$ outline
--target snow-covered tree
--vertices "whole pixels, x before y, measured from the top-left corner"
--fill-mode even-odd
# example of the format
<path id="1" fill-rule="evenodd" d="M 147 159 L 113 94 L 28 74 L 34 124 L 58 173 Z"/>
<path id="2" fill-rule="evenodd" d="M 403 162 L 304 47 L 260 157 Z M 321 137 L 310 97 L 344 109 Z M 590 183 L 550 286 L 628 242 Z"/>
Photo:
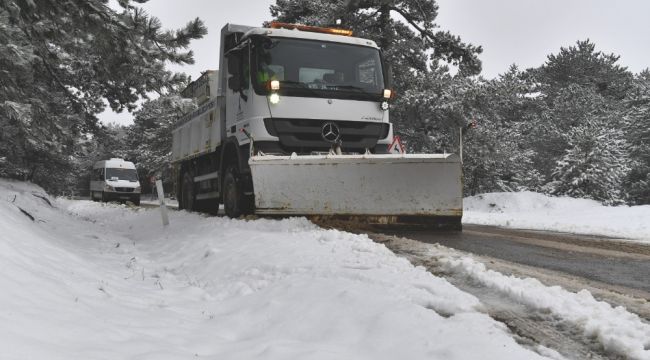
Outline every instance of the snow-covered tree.
<path id="1" fill-rule="evenodd" d="M 548 191 L 552 194 L 599 200 L 607 204 L 618 204 L 624 202 L 623 182 L 630 170 L 628 164 L 629 160 L 628 145 L 624 137 L 623 130 L 610 127 L 607 123 L 609 119 L 605 118 L 595 118 L 590 121 L 583 122 L 569 130 L 565 136 L 569 146 L 553 171 L 553 181 L 546 185 Z"/>
<path id="2" fill-rule="evenodd" d="M 535 86 L 526 75 L 513 65 L 508 71 L 497 78 L 483 83 L 478 91 L 480 95 L 469 110 L 477 122 L 477 128 L 469 130 L 465 138 L 465 160 L 464 165 L 466 194 L 495 191 L 538 190 L 544 182 L 545 177 L 535 167 L 535 159 L 539 156 L 531 144 L 530 135 L 537 126 L 539 115 L 544 109 L 543 96 L 535 92 Z"/>
<path id="3" fill-rule="evenodd" d="M 458 148 L 458 132 L 460 127 L 466 127 L 472 110 L 472 103 L 476 101 L 480 87 L 480 83 L 470 78 L 454 77 L 447 73 L 446 69 L 439 68 L 429 72 L 414 80 L 412 86 L 397 98 L 391 113 L 391 120 L 397 122 L 398 132 L 402 137 L 409 151 L 416 152 L 455 152 Z"/>
<path id="4" fill-rule="evenodd" d="M 185 50 L 191 40 L 202 37 L 206 31 L 201 21 L 197 19 L 178 31 L 163 31 L 159 21 L 133 5 L 129 0 L 118 1 L 122 10 L 118 12 L 110 8 L 107 0 L 72 0 L 63 2 L 54 0 L 2 0 L 0 4 L 0 125 L 2 129 L 0 136 L 0 176 L 16 177 L 37 182 L 50 190 L 65 180 L 57 176 L 72 176 L 69 170 L 75 155 L 75 140 L 98 129 L 96 114 L 104 110 L 106 101 L 114 110 L 134 110 L 136 101 L 151 92 L 166 93 L 185 83 L 185 75 L 169 72 L 165 67 L 166 62 L 192 63 L 192 52 Z"/>
<path id="5" fill-rule="evenodd" d="M 636 204 L 650 204 L 650 70 L 646 70 L 636 76 L 633 89 L 626 100 L 625 130 L 630 144 L 631 165 L 632 169 L 626 182 L 626 188 L 629 195 L 629 202 Z"/>
<path id="6" fill-rule="evenodd" d="M 625 197 L 625 191 L 621 189 L 620 173 L 626 173 L 628 158 L 618 155 L 626 153 L 623 116 L 624 112 L 624 100 L 631 88 L 633 76 L 626 68 L 618 65 L 619 56 L 595 51 L 595 44 L 588 41 L 578 41 L 575 46 L 560 49 L 559 53 L 549 55 L 545 65 L 527 72 L 534 84 L 542 102 L 538 118 L 533 120 L 535 126 L 530 129 L 529 140 L 532 148 L 538 155 L 535 159 L 535 166 L 546 178 L 553 180 L 545 188 L 550 192 L 597 199 L 612 203 L 619 201 Z M 597 182 L 594 177 L 599 173 L 595 168 L 604 163 L 620 164 L 618 175 L 611 174 L 611 178 L 602 180 L 602 184 Z M 601 184 L 620 187 L 611 191 L 609 196 Z M 591 173 L 579 175 L 585 178 L 581 181 L 577 173 L 584 170 Z M 589 145 L 598 141 L 597 145 Z"/>
<path id="7" fill-rule="evenodd" d="M 595 44 L 588 40 L 576 42 L 576 46 L 562 47 L 559 53 L 549 55 L 545 64 L 534 70 L 536 78 L 542 86 L 544 92 L 552 98 L 556 95 L 558 91 L 571 85 L 589 88 L 605 97 L 620 100 L 624 98 L 632 83 L 633 75 L 624 67 L 617 64 L 620 56 L 613 54 L 607 54 L 595 50 Z"/>
<path id="8" fill-rule="evenodd" d="M 126 144 L 128 149 L 126 157 L 135 162 L 142 178 L 152 175 L 162 175 L 163 180 L 171 181 L 170 169 L 172 140 L 172 130 L 181 116 L 196 109 L 196 105 L 192 100 L 182 98 L 177 95 L 173 94 L 160 97 L 154 100 L 146 101 L 139 110 L 135 112 L 134 123 L 129 129 Z"/>

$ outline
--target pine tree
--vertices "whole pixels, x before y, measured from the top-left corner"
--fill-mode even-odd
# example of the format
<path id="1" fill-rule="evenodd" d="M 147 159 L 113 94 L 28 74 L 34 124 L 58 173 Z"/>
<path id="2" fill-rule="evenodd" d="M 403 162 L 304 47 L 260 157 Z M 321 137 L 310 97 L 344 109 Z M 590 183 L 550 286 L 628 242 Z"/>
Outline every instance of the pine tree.
<path id="1" fill-rule="evenodd" d="M 96 114 L 104 110 L 106 101 L 116 111 L 133 110 L 137 100 L 152 92 L 163 93 L 173 91 L 186 80 L 184 75 L 173 73 L 165 69 L 165 62 L 192 63 L 192 51 L 184 51 L 191 40 L 202 37 L 206 31 L 201 21 L 197 19 L 178 31 L 162 31 L 160 22 L 126 0 L 119 1 L 123 11 L 118 13 L 109 7 L 106 0 L 72 0 L 63 2 L 52 0 L 2 0 L 0 4 L 0 103 L 0 141 L 0 176 L 16 177 L 37 182 L 51 190 L 53 186 L 67 181 L 75 154 L 75 139 L 98 130 Z"/>
<path id="2" fill-rule="evenodd" d="M 477 100 L 467 110 L 477 121 L 478 128 L 467 131 L 465 142 L 465 160 L 464 165 L 466 193 L 473 195 L 480 192 L 503 191 L 539 190 L 546 178 L 535 167 L 535 160 L 538 156 L 529 139 L 532 132 L 538 125 L 539 115 L 543 110 L 543 100 L 535 91 L 535 84 L 513 64 L 506 73 L 502 74 L 496 79 L 484 82 L 481 86 Z"/>
<path id="3" fill-rule="evenodd" d="M 552 194 L 599 200 L 607 204 L 619 204 L 625 201 L 625 194 L 622 189 L 623 181 L 629 172 L 628 159 L 628 145 L 624 138 L 623 130 L 607 126 L 608 118 L 595 118 L 590 121 L 586 121 L 574 127 L 565 135 L 569 146 L 564 155 L 558 162 L 553 173 L 553 181 L 547 184 L 547 188 Z"/>
<path id="4" fill-rule="evenodd" d="M 552 98 L 562 89 L 572 85 L 588 88 L 605 97 L 620 100 L 624 98 L 631 86 L 633 75 L 624 67 L 617 64 L 620 56 L 613 54 L 607 54 L 595 50 L 595 44 L 586 40 L 577 42 L 575 46 L 571 46 L 567 48 L 562 47 L 559 53 L 549 55 L 545 64 L 535 71 L 536 80 L 541 83 L 545 93 Z"/>
<path id="5" fill-rule="evenodd" d="M 160 97 L 154 100 L 146 101 L 139 110 L 135 112 L 134 124 L 129 128 L 126 145 L 128 149 L 126 157 L 134 161 L 142 178 L 152 175 L 161 175 L 163 180 L 171 181 L 172 177 L 170 174 L 171 168 L 172 131 L 180 117 L 196 109 L 196 105 L 192 100 L 182 98 L 177 95 L 173 94 Z"/>
<path id="6" fill-rule="evenodd" d="M 630 173 L 626 181 L 626 189 L 630 197 L 629 201 L 634 204 L 650 204 L 650 70 L 646 70 L 635 76 L 634 86 L 628 97 L 625 101 L 626 106 L 625 125 L 626 136 L 630 143 L 631 169 Z"/>

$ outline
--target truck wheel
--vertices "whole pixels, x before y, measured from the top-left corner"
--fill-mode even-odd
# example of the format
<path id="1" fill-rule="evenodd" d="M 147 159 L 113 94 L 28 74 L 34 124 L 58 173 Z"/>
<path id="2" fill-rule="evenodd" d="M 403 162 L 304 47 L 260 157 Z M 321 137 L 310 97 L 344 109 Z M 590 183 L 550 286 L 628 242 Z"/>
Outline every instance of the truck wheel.
<path id="1" fill-rule="evenodd" d="M 101 201 L 102 203 L 106 202 L 107 197 L 106 196 L 104 192 L 105 191 L 102 191 L 101 196 Z"/>
<path id="2" fill-rule="evenodd" d="M 133 201 L 132 201 L 135 206 L 140 206 L 140 196 L 138 196 L 133 198 Z"/>
<path id="3" fill-rule="evenodd" d="M 191 173 L 187 172 L 183 175 L 182 186 L 182 194 L 181 198 L 182 204 L 182 208 L 188 211 L 195 211 L 195 201 L 194 186 L 193 179 Z"/>
<path id="4" fill-rule="evenodd" d="M 249 196 L 244 195 L 242 189 L 240 182 L 238 180 L 238 173 L 234 167 L 229 167 L 226 171 L 224 178 L 223 191 L 223 199 L 225 214 L 231 218 L 236 218 L 240 216 L 252 213 L 252 202 Z"/>

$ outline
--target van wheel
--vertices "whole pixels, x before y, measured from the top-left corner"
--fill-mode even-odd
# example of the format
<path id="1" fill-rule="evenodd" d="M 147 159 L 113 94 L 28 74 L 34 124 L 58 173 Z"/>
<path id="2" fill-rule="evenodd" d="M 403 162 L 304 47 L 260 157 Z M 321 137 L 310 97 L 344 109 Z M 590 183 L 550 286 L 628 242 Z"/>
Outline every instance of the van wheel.
<path id="1" fill-rule="evenodd" d="M 187 172 L 183 175 L 182 186 L 182 197 L 181 195 L 182 208 L 188 211 L 196 211 L 195 204 L 195 199 L 194 186 L 193 179 L 191 173 Z"/>
<path id="2" fill-rule="evenodd" d="M 225 214 L 231 218 L 236 218 L 240 216 L 252 213 L 252 200 L 250 196 L 245 196 L 243 193 L 241 184 L 239 180 L 238 173 L 234 167 L 229 167 L 226 171 L 224 178 L 223 191 L 223 199 Z"/>

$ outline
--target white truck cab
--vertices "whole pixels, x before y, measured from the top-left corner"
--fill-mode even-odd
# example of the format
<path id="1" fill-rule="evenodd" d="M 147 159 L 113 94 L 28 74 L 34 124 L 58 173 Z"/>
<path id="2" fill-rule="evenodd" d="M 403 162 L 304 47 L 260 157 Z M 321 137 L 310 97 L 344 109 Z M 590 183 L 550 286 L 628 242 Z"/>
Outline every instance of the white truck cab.
<path id="1" fill-rule="evenodd" d="M 140 198 L 141 188 L 135 165 L 132 163 L 119 158 L 111 158 L 113 159 L 99 161 L 94 164 L 93 171 L 90 183 L 90 194 L 91 200 L 104 202 L 113 200 L 122 201 L 130 201 L 136 205 L 140 205 Z"/>

